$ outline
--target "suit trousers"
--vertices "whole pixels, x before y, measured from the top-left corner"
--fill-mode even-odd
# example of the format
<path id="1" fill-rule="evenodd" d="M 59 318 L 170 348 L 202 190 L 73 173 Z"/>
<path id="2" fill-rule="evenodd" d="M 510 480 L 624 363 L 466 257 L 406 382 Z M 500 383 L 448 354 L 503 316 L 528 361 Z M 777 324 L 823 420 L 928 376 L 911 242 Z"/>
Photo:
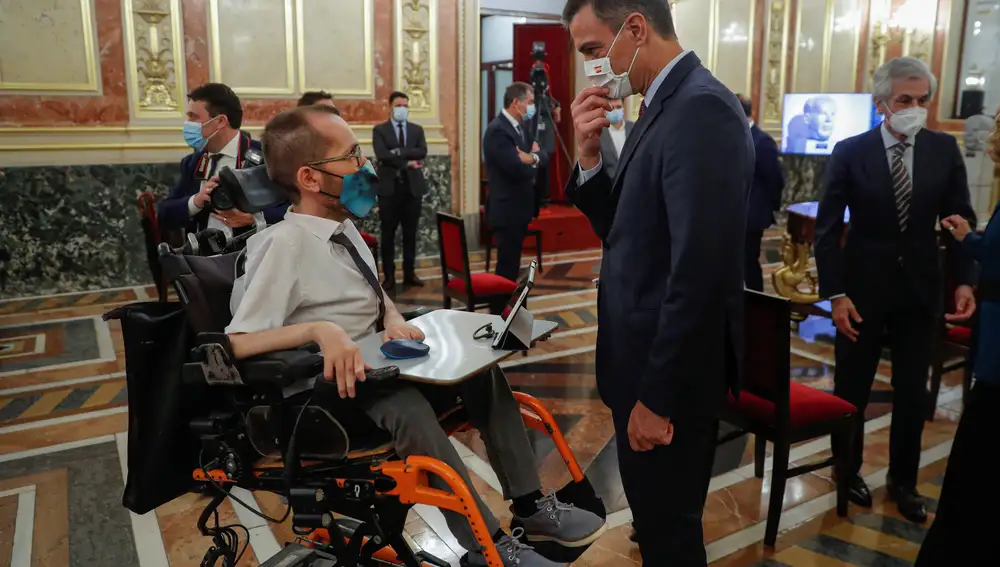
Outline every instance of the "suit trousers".
<path id="1" fill-rule="evenodd" d="M 497 250 L 496 275 L 515 281 L 519 279 L 523 243 L 527 234 L 528 224 L 514 224 L 492 227 L 492 230 L 497 242 Z"/>
<path id="2" fill-rule="evenodd" d="M 417 230 L 422 211 L 422 197 L 413 195 L 407 182 L 398 180 L 392 195 L 379 197 L 379 204 L 381 227 L 381 252 L 384 277 L 388 280 L 393 280 L 395 276 L 395 237 L 397 227 L 402 226 L 403 258 L 404 277 L 413 275 L 415 270 L 416 242 Z"/>
<path id="3" fill-rule="evenodd" d="M 709 417 L 680 418 L 674 422 L 675 434 L 670 445 L 657 447 L 648 452 L 636 452 L 631 449 L 628 438 L 628 423 L 632 408 L 612 408 L 616 437 L 616 442 L 623 487 L 633 515 L 637 540 L 645 567 L 705 567 L 707 563 L 702 524 L 702 515 L 708 491 L 715 452 L 715 442 L 718 430 L 718 420 Z"/>
<path id="4" fill-rule="evenodd" d="M 755 291 L 763 292 L 764 286 L 762 267 L 760 263 L 761 246 L 764 229 L 760 230 L 748 228 L 745 235 L 744 277 L 745 287 Z"/>
<path id="5" fill-rule="evenodd" d="M 933 341 L 938 323 L 938 316 L 934 308 L 914 299 L 911 293 L 902 288 L 897 298 L 888 305 L 854 303 L 863 322 L 854 324 L 859 333 L 857 343 L 838 332 L 835 343 L 835 378 L 834 393 L 858 408 L 853 440 L 836 433 L 832 438 L 832 447 L 835 454 L 850 448 L 853 471 L 859 473 L 863 461 L 864 417 L 885 339 L 891 351 L 892 373 L 892 419 L 890 429 L 890 451 L 889 474 L 894 483 L 903 487 L 912 487 L 916 484 L 921 448 L 921 439 L 926 413 L 928 370 L 931 362 Z"/>
<path id="6" fill-rule="evenodd" d="M 494 368 L 461 383 L 453 393 L 461 396 L 471 423 L 479 432 L 487 451 L 491 465 L 501 484 L 504 499 L 520 497 L 540 489 L 541 485 L 529 439 L 521 415 L 519 406 L 501 369 Z M 500 523 L 474 488 L 465 465 L 443 429 L 439 425 L 434 407 L 444 410 L 451 405 L 441 400 L 449 398 L 440 386 L 421 386 L 400 383 L 399 387 L 369 391 L 357 400 L 364 412 L 378 428 L 390 433 L 397 454 L 404 459 L 411 455 L 424 455 L 443 461 L 459 474 L 470 489 L 491 536 L 501 529 Z M 462 546 L 468 550 L 479 549 L 474 534 L 464 515 L 442 510 L 450 530 Z M 450 491 L 443 480 L 431 474 L 429 481 L 433 488 Z M 345 424 L 349 432 L 359 421 L 333 409 L 332 414 L 355 424 Z"/>
<path id="7" fill-rule="evenodd" d="M 996 560 L 991 538 L 996 536 L 994 517 L 1000 505 L 1000 493 L 994 488 L 996 475 L 993 467 L 997 433 L 1000 429 L 1000 384 L 984 382 L 980 380 L 972 388 L 957 430 L 948 462 L 935 519 L 928 531 L 915 564 L 916 567 L 949 567 L 953 565 L 987 565 Z"/>

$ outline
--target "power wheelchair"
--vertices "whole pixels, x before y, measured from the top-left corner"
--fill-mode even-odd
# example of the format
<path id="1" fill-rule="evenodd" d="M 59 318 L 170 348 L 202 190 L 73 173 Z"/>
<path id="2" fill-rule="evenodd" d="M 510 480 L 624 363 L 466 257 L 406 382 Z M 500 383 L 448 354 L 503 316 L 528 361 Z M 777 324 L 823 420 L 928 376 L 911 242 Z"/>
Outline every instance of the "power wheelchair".
<path id="1" fill-rule="evenodd" d="M 297 538 L 262 567 L 367 566 L 446 567 L 448 563 L 425 552 L 414 552 L 402 534 L 408 511 L 415 504 L 426 504 L 466 515 L 490 567 L 502 567 L 501 559 L 468 487 L 454 470 L 436 459 L 420 456 L 401 459 L 394 453 L 389 434 L 373 426 L 350 424 L 351 434 L 336 414 L 310 402 L 294 405 L 283 397 L 282 389 L 297 380 L 322 374 L 323 360 L 315 345 L 236 361 L 224 330 L 231 318 L 229 302 L 236 276 L 242 271 L 240 249 L 246 241 L 200 233 L 180 250 L 161 245 L 160 260 L 165 275 L 181 301 L 137 303 L 116 309 L 104 317 L 122 321 L 129 397 L 128 474 L 122 505 L 136 513 L 143 514 L 187 492 L 198 491 L 211 498 L 196 524 L 201 534 L 213 539 L 201 566 L 235 567 L 249 544 L 249 533 L 241 551 L 237 526 L 219 526 L 218 507 L 229 497 L 246 506 L 230 492 L 233 487 L 273 492 L 288 500 L 284 518 L 263 518 L 280 523 L 289 517 Z M 573 479 L 557 493 L 560 500 L 605 516 L 605 510 L 570 449 L 552 415 L 535 398 L 516 391 L 525 425 L 552 438 Z M 448 435 L 469 428 L 460 399 L 446 393 L 433 404 Z M 238 186 L 231 188 L 235 208 L 258 214 L 276 194 Z M 571 562 L 588 548 L 566 548 L 551 543 L 533 546 L 552 560 Z M 445 480 L 451 491 L 434 490 L 427 481 L 431 473 Z M 360 388 L 377 388 L 393 379 L 391 368 L 382 380 L 360 384 Z M 426 313 L 426 309 L 403 313 L 408 319 Z"/>

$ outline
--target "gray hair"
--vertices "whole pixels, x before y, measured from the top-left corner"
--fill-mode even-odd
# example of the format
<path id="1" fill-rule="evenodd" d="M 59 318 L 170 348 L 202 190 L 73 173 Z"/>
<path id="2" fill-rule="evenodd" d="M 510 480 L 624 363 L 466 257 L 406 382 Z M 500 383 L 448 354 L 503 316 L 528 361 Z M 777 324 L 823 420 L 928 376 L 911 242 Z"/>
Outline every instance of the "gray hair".
<path id="1" fill-rule="evenodd" d="M 928 79 L 930 87 L 929 97 L 933 98 L 937 89 L 938 81 L 925 62 L 913 57 L 899 57 L 883 64 L 874 72 L 872 93 L 875 99 L 884 102 L 888 102 L 892 95 L 893 79 L 905 79 L 924 78 Z"/>

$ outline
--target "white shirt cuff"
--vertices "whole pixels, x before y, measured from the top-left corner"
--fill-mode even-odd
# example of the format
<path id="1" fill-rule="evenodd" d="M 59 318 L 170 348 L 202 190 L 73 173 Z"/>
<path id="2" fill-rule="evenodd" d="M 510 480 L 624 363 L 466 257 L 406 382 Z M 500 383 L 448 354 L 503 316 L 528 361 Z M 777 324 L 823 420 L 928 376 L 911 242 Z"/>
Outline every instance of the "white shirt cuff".
<path id="1" fill-rule="evenodd" d="M 826 299 L 833 301 L 831 300 L 837 299 L 842 297 L 846 297 L 846 293 L 842 293 L 840 294 L 834 295 Z"/>
<path id="2" fill-rule="evenodd" d="M 203 209 L 198 208 L 195 203 L 195 199 L 196 195 L 193 195 L 188 201 L 188 208 L 189 216 L 193 217 L 200 213 Z"/>
<path id="3" fill-rule="evenodd" d="M 594 177 L 599 173 L 602 168 L 603 164 L 603 160 L 601 156 L 599 156 L 599 160 L 597 165 L 590 169 L 584 171 L 581 167 L 578 177 L 578 185 L 582 185 Z"/>

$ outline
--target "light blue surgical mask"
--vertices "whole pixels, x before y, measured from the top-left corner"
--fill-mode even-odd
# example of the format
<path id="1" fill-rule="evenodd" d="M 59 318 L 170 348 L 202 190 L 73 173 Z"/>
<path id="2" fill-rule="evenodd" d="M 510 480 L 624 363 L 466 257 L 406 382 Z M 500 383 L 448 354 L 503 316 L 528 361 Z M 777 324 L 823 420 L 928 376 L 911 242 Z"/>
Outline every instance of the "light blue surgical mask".
<path id="1" fill-rule="evenodd" d="M 313 165 L 307 165 L 311 168 L 322 173 L 342 179 L 342 187 L 341 194 L 337 195 L 320 190 L 324 195 L 338 199 L 347 209 L 350 213 L 359 218 L 367 217 L 377 202 L 376 185 L 379 178 L 370 162 L 366 162 L 357 172 L 344 176 L 323 170 Z"/>
<path id="2" fill-rule="evenodd" d="M 621 123 L 624 119 L 624 112 L 623 108 L 617 108 L 610 111 L 606 112 L 606 116 L 609 121 L 613 124 L 617 124 Z"/>
<path id="3" fill-rule="evenodd" d="M 526 110 L 524 118 L 526 120 L 530 120 L 534 117 L 536 113 L 536 109 L 535 104 L 526 104 Z"/>
<path id="4" fill-rule="evenodd" d="M 203 123 L 192 121 L 185 121 L 183 127 L 183 137 L 188 146 L 192 148 L 195 152 L 199 152 L 203 151 L 208 141 L 216 133 L 214 133 L 207 138 L 203 137 L 202 132 L 203 126 L 223 115 L 219 115 Z"/>
<path id="5" fill-rule="evenodd" d="M 397 122 L 406 122 L 408 118 L 408 107 L 401 106 L 397 106 L 392 108 L 392 118 Z"/>

